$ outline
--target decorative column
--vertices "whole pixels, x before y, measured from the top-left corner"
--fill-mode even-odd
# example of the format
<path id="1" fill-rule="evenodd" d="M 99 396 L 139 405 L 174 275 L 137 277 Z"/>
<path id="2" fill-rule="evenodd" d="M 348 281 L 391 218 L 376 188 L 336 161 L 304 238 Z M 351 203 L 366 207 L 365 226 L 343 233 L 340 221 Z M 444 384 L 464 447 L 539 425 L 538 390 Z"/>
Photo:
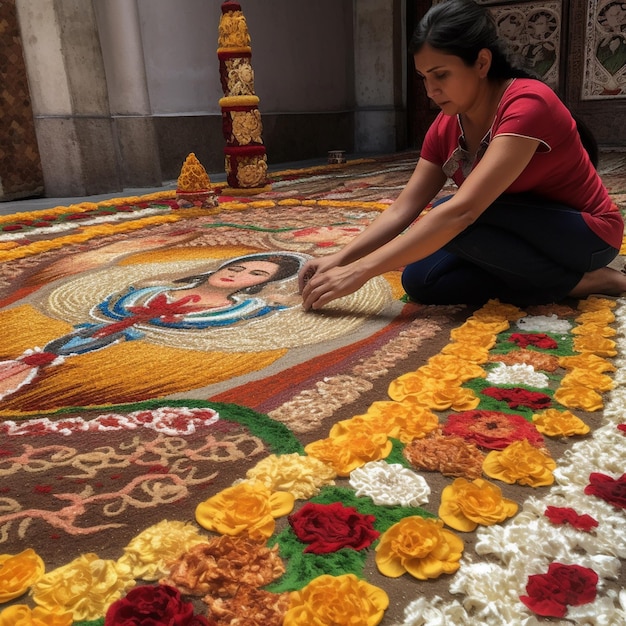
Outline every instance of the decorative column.
<path id="1" fill-rule="evenodd" d="M 220 65 L 220 78 L 224 97 L 219 100 L 222 113 L 222 126 L 226 145 L 224 149 L 227 186 L 221 192 L 226 195 L 252 195 L 271 190 L 267 177 L 267 163 L 266 152 L 262 137 L 262 120 L 258 109 L 259 99 L 254 92 L 254 74 L 251 63 L 251 42 L 245 18 L 238 2 L 226 1 L 221 4 L 222 13 L 219 26 L 218 48 L 217 52 Z"/>

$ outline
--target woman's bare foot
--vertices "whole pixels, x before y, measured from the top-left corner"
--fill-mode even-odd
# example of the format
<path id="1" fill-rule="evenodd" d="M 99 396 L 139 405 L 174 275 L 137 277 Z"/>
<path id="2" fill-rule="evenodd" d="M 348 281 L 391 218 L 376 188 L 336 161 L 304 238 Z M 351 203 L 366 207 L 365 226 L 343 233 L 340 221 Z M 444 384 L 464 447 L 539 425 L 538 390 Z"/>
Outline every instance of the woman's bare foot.
<path id="1" fill-rule="evenodd" d="M 579 282 L 569 294 L 570 297 L 577 298 L 583 298 L 593 294 L 600 294 L 612 296 L 619 296 L 626 293 L 626 274 L 618 270 L 608 267 L 604 267 L 597 270 L 585 273 Z"/>

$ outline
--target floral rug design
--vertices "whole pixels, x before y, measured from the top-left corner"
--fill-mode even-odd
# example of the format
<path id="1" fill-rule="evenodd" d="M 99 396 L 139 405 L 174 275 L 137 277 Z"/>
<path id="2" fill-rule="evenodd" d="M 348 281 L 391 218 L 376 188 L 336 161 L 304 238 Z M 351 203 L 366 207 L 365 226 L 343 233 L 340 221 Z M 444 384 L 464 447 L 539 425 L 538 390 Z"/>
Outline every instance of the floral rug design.
<path id="1" fill-rule="evenodd" d="M 271 191 L 246 199 L 223 196 L 215 209 L 181 209 L 169 193 L 2 218 L 0 222 L 0 527 L 0 626 L 174 624 L 181 626 L 360 624 L 394 626 L 563 623 L 606 625 L 626 623 L 624 559 L 626 555 L 626 426 L 624 388 L 625 302 L 600 297 L 523 310 L 495 300 L 479 308 L 422 306 L 404 300 L 397 271 L 387 274 L 318 315 L 299 309 L 294 272 L 307 257 L 331 252 L 354 236 L 393 201 L 414 165 L 415 154 L 274 174 Z M 606 155 L 601 170 L 616 202 L 624 203 L 623 156 Z M 273 274 L 230 292 L 228 305 L 215 305 L 219 275 L 232 282 L 235 271 Z"/>

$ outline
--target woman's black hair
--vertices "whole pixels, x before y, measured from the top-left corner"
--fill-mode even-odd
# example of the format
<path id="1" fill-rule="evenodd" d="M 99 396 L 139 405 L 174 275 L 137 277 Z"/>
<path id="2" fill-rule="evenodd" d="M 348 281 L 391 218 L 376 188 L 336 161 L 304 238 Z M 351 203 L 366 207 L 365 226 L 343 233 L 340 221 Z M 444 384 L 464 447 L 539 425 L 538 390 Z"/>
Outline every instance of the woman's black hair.
<path id="1" fill-rule="evenodd" d="M 224 269 L 233 265 L 239 265 L 248 261 L 261 261 L 273 263 L 277 265 L 278 269 L 275 275 L 260 285 L 255 285 L 241 290 L 242 293 L 252 294 L 260 292 L 264 286 L 270 283 L 292 277 L 297 275 L 303 263 L 302 259 L 290 254 L 264 253 L 259 253 L 233 259 L 220 265 L 218 269 Z M 213 272 L 209 272 L 186 277 L 175 280 L 174 283 L 181 283 L 196 286 L 204 283 Z"/>
<path id="2" fill-rule="evenodd" d="M 435 50 L 461 58 L 466 65 L 473 66 L 481 49 L 489 49 L 492 57 L 488 78 L 494 80 L 504 80 L 512 78 L 530 78 L 541 80 L 539 76 L 524 67 L 511 55 L 505 42 L 499 37 L 495 20 L 488 8 L 478 4 L 472 0 L 446 0 L 431 7 L 416 27 L 408 46 L 410 55 L 416 55 L 426 43 Z M 598 147 L 593 134 L 580 118 L 573 115 L 581 141 L 595 167 L 598 162 Z"/>
<path id="3" fill-rule="evenodd" d="M 486 7 L 479 5 L 472 0 L 446 0 L 431 8 L 417 25 L 409 44 L 409 52 L 413 56 L 426 44 L 441 52 L 459 57 L 469 66 L 474 65 L 481 49 L 489 49 L 493 57 L 487 78 L 497 80 L 512 78 L 538 78 L 536 75 L 515 63 L 503 41 L 499 38 L 495 21 L 491 13 Z"/>

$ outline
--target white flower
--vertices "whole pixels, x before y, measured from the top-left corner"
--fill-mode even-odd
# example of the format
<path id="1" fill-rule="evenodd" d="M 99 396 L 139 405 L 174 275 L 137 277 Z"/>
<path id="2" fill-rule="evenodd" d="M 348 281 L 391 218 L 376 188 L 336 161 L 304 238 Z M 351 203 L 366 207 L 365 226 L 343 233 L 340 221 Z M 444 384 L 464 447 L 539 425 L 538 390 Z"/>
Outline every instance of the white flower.
<path id="1" fill-rule="evenodd" d="M 572 328 L 572 324 L 566 320 L 560 319 L 554 314 L 547 316 L 527 316 L 516 321 L 516 326 L 525 332 L 539 332 L 566 333 Z"/>
<path id="2" fill-rule="evenodd" d="M 384 461 L 373 461 L 351 472 L 349 480 L 350 485 L 355 491 L 357 496 L 369 496 L 378 505 L 415 507 L 428 501 L 431 490 L 424 478 L 399 464 L 389 464 Z"/>
<path id="3" fill-rule="evenodd" d="M 532 387 L 545 388 L 549 386 L 549 379 L 545 374 L 538 372 L 530 365 L 522 363 L 507 365 L 499 361 L 494 368 L 487 374 L 487 381 L 495 385 L 512 384 L 517 385 L 521 384 Z"/>
<path id="4" fill-rule="evenodd" d="M 402 624 L 397 626 L 461 626 L 468 625 L 473 623 L 471 619 L 461 604 L 455 601 L 449 604 L 442 604 L 440 597 L 435 596 L 430 603 L 424 598 L 419 598 L 410 603 L 405 609 L 405 620 Z"/>

